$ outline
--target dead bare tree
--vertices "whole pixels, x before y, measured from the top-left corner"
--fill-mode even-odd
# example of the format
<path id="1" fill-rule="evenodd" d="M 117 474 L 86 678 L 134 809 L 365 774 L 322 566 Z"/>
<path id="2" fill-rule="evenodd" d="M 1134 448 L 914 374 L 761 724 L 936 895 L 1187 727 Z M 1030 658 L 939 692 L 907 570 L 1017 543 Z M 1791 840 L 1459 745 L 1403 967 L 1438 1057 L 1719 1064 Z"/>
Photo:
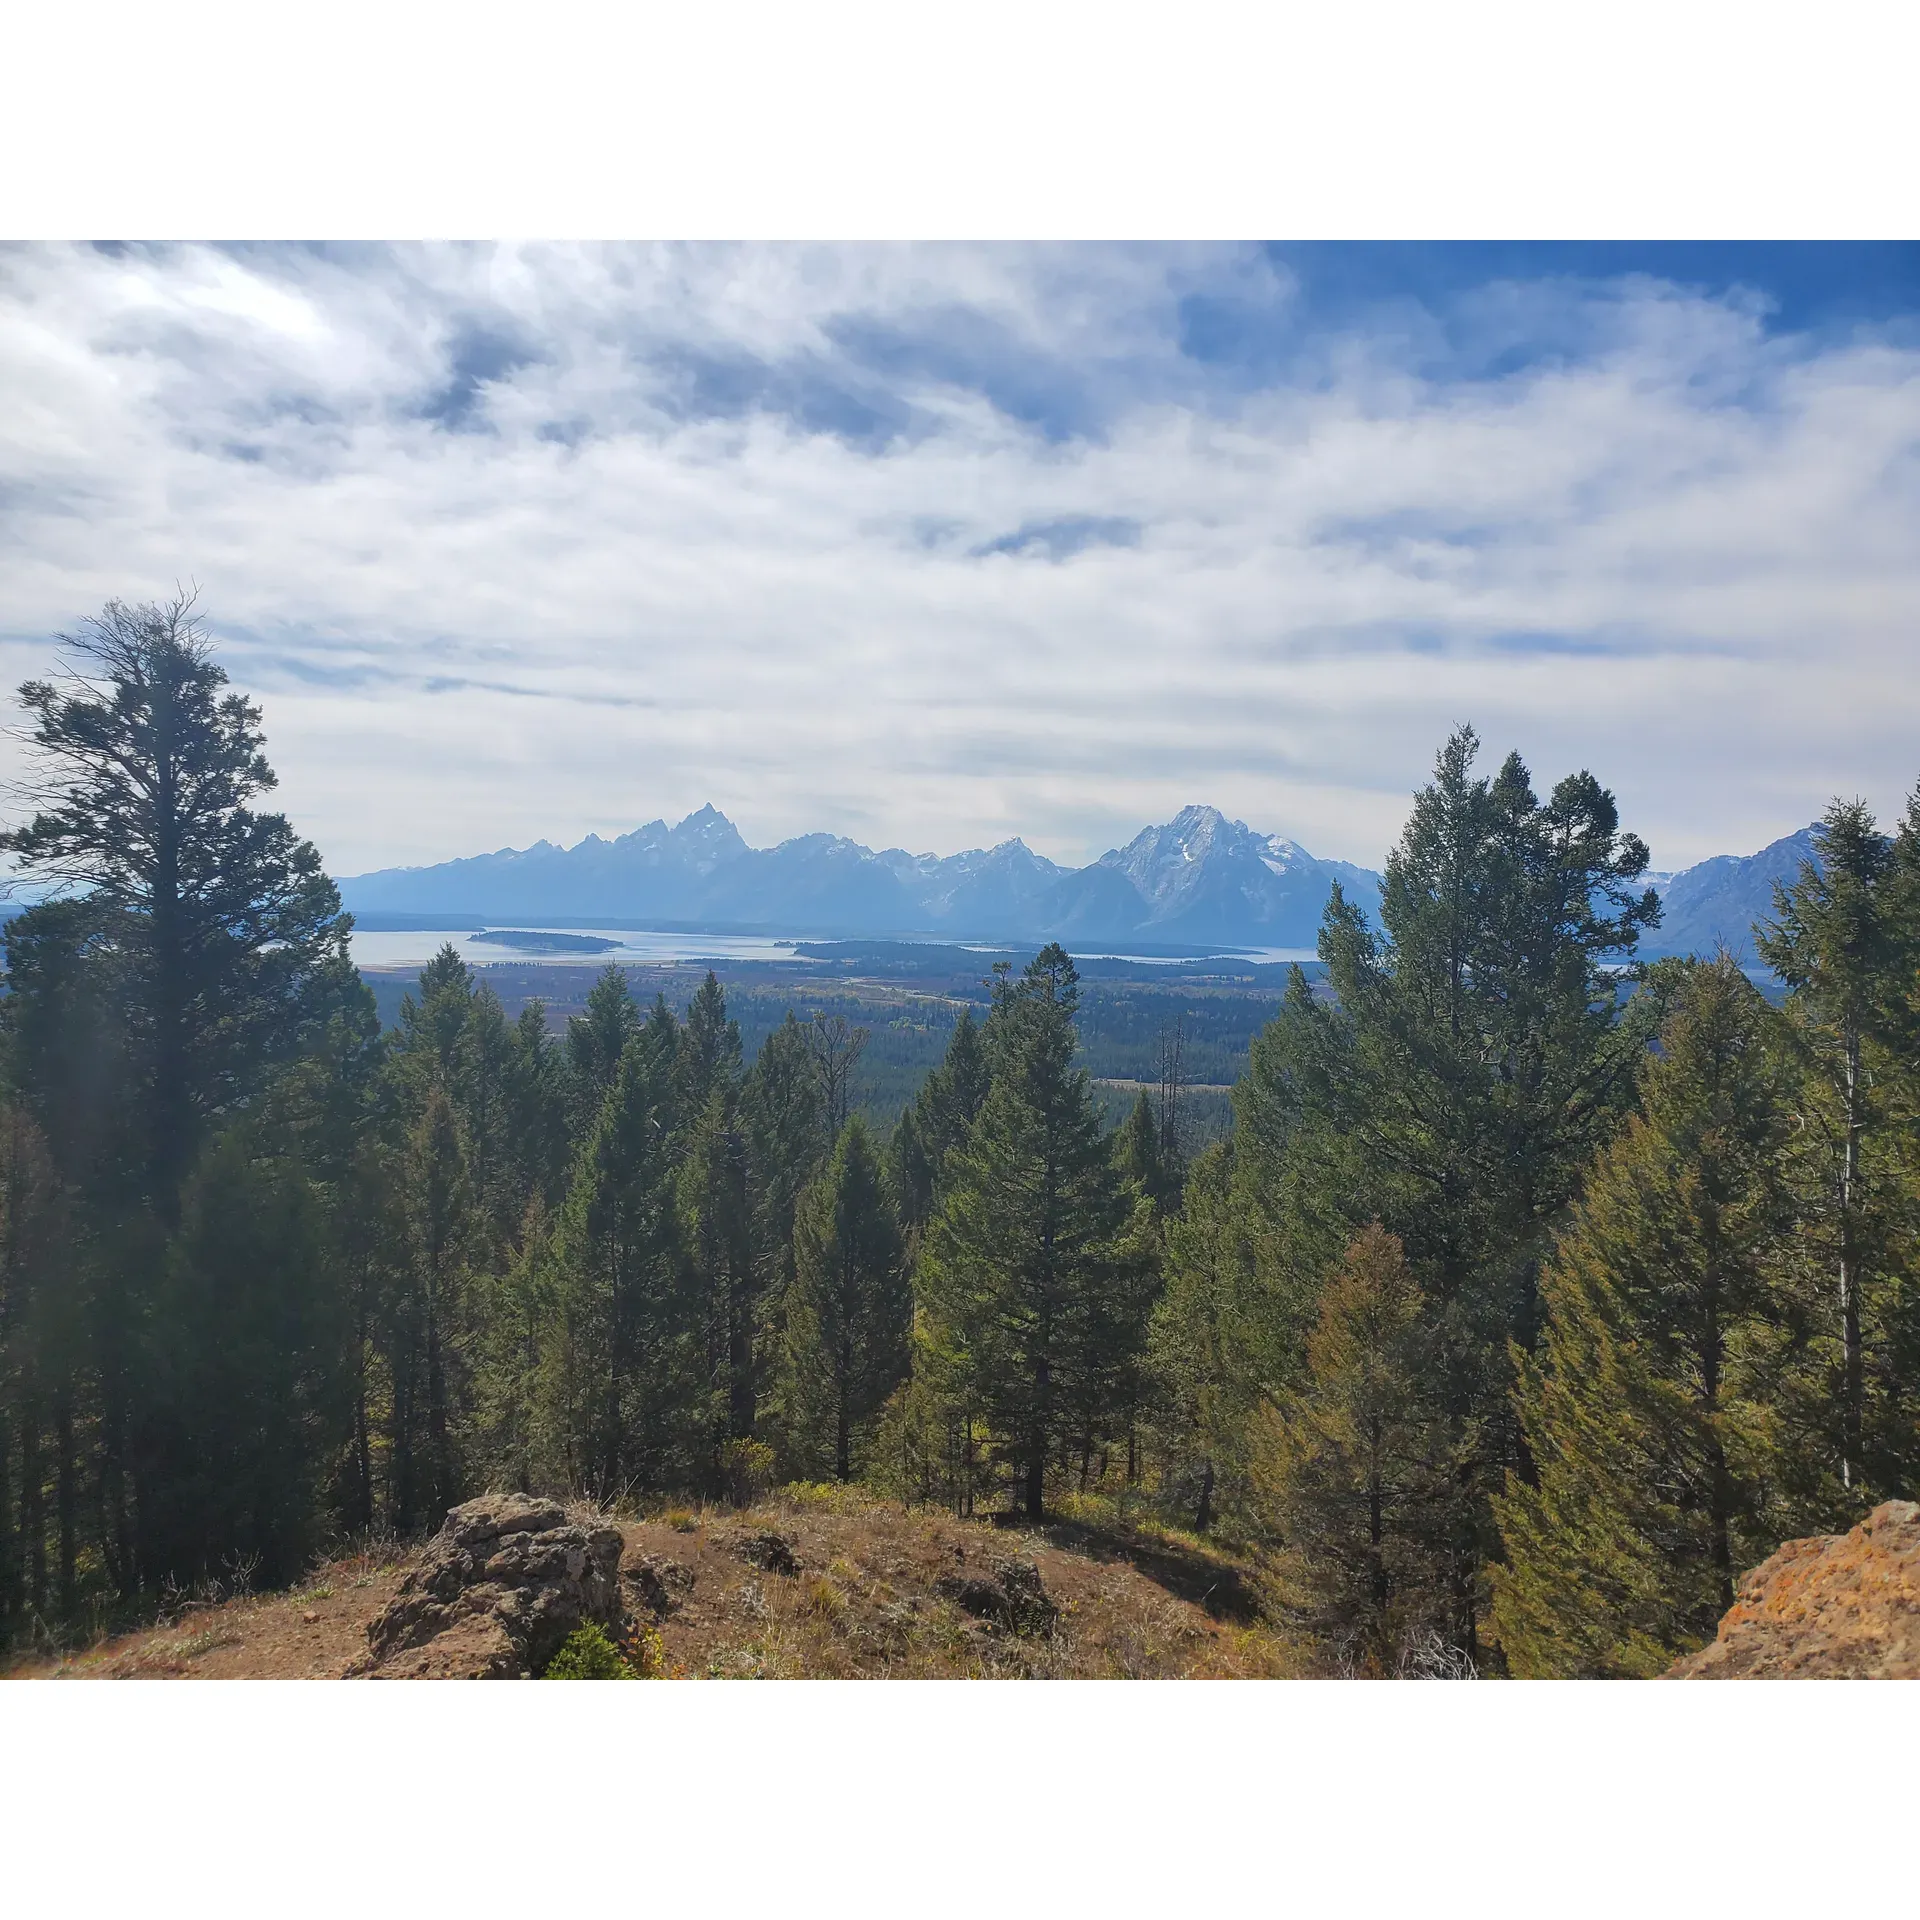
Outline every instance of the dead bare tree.
<path id="1" fill-rule="evenodd" d="M 837 1138 L 849 1115 L 852 1075 L 869 1036 L 868 1028 L 852 1026 L 843 1015 L 814 1013 L 806 1031 L 807 1043 L 819 1077 L 823 1110 L 830 1138 Z"/>
<path id="2" fill-rule="evenodd" d="M 1160 1158 L 1169 1178 L 1177 1181 L 1185 1165 L 1181 1100 L 1186 1081 L 1184 1062 L 1184 1014 L 1162 1025 L 1158 1040 L 1159 1103 L 1158 1110 Z"/>

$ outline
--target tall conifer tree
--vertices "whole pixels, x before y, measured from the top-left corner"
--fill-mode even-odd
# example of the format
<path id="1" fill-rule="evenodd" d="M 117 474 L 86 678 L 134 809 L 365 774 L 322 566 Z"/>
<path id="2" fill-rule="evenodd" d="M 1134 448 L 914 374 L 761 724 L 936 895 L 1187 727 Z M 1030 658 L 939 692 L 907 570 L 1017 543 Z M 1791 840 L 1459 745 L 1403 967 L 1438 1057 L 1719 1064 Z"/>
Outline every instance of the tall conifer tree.
<path id="1" fill-rule="evenodd" d="M 1789 1197 L 1783 1179 L 1793 1082 L 1778 1045 L 1778 1018 L 1727 957 L 1691 968 L 1642 1075 L 1642 1113 L 1602 1155 L 1545 1275 L 1546 1335 L 1538 1360 L 1520 1355 L 1519 1410 L 1539 1476 L 1533 1486 L 1513 1474 L 1497 1507 L 1507 1558 L 1494 1572 L 1497 1636 L 1513 1671 L 1524 1675 L 1653 1675 L 1708 1638 L 1733 1598 L 1735 1577 L 1777 1545 L 1782 1529 L 1779 1380 L 1796 1344 L 1800 1319 L 1791 1284 Z"/>
<path id="2" fill-rule="evenodd" d="M 845 1482 L 863 1460 L 868 1432 L 882 1405 L 906 1374 L 910 1295 L 902 1261 L 903 1245 L 878 1156 L 864 1122 L 857 1115 L 845 1124 L 828 1164 L 804 1195 L 797 1220 L 797 1276 L 785 1322 L 782 1436 L 785 1450 L 799 1471 L 827 1470 Z"/>
<path id="3" fill-rule="evenodd" d="M 1077 1389 L 1101 1360 L 1096 1347 L 1100 1295 L 1113 1279 L 1116 1237 L 1127 1211 L 1084 1073 L 1074 1069 L 1078 975 L 1063 948 L 1050 944 L 1017 981 L 999 978 L 987 1037 L 993 1082 L 965 1144 L 950 1158 L 948 1191 L 928 1230 L 919 1265 L 920 1295 L 927 1308 L 925 1353 L 949 1394 L 982 1414 L 1012 1471 L 1028 1516 L 1043 1517 L 1045 1473 L 1067 1428 Z"/>
<path id="4" fill-rule="evenodd" d="M 1911 1067 L 1920 1033 L 1913 990 L 1919 931 L 1902 911 L 1902 879 L 1893 844 L 1860 802 L 1835 801 L 1815 833 L 1816 860 L 1804 864 L 1794 884 L 1776 886 L 1774 920 L 1756 929 L 1759 954 L 1788 986 L 1788 1026 L 1803 1066 L 1802 1128 L 1795 1157 L 1808 1253 L 1832 1275 L 1832 1378 L 1814 1385 L 1815 1398 L 1835 1409 L 1830 1444 L 1839 1483 L 1834 1519 L 1853 1506 L 1905 1490 L 1920 1463 L 1914 1384 L 1902 1376 L 1902 1361 L 1911 1357 L 1899 1267 L 1914 1126 L 1920 1122 Z"/>
<path id="5" fill-rule="evenodd" d="M 549 1423 L 557 1431 L 568 1477 L 576 1484 L 610 1500 L 632 1485 L 657 1486 L 687 1467 L 700 1409 L 692 1384 L 693 1317 L 686 1287 L 667 1131 L 661 1116 L 667 1093 L 662 1068 L 643 1039 L 634 1038 L 623 1056 L 594 1128 L 580 1146 L 569 1196 L 556 1227 L 553 1255 L 557 1314 L 548 1383 Z"/>
<path id="6" fill-rule="evenodd" d="M 1284 1545 L 1279 1581 L 1286 1606 L 1313 1637 L 1361 1672 L 1391 1674 L 1424 1632 L 1463 1646 L 1471 1631 L 1454 1608 L 1458 1585 L 1448 1566 L 1460 1533 L 1452 1510 L 1460 1499 L 1447 1422 L 1433 1395 L 1432 1330 L 1421 1294 L 1398 1240 L 1375 1224 L 1356 1237 L 1322 1295 L 1317 1323 L 1308 1341 L 1308 1383 L 1283 1414 L 1268 1412 L 1261 1426 L 1255 1472 L 1259 1496 Z"/>

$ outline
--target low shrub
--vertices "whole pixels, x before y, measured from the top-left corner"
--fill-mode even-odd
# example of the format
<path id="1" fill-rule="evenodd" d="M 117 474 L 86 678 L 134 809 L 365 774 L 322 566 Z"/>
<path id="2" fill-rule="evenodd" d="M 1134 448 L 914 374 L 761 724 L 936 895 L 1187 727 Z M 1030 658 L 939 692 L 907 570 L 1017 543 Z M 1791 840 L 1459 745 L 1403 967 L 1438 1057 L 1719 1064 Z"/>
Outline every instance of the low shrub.
<path id="1" fill-rule="evenodd" d="M 736 1438 L 726 1442 L 721 1449 L 720 1464 L 729 1500 L 738 1507 L 750 1506 L 766 1495 L 773 1482 L 775 1458 L 772 1448 L 763 1443 L 749 1439 Z"/>
<path id="2" fill-rule="evenodd" d="M 550 1680 L 601 1680 L 630 1679 L 636 1676 L 622 1652 L 599 1625 L 589 1622 L 576 1629 L 550 1659 L 541 1677 Z"/>

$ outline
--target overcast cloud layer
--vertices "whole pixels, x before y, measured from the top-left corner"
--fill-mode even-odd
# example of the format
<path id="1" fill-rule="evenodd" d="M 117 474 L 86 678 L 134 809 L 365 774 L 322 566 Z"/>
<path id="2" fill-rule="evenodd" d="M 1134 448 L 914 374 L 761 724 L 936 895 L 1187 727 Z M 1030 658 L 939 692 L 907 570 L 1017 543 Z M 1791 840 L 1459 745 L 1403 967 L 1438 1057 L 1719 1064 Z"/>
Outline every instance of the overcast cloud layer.
<path id="1" fill-rule="evenodd" d="M 0 664 L 10 684 L 51 664 L 50 636 L 113 597 L 147 599 L 194 579 L 234 680 L 262 702 L 283 803 L 338 874 L 629 827 L 714 801 L 756 845 L 815 828 L 942 853 L 1019 834 L 1054 858 L 1080 861 L 1199 800 L 1328 855 L 1378 864 L 1449 725 L 1471 718 L 1493 756 L 1517 745 L 1541 782 L 1589 765 L 1667 867 L 1778 838 L 1842 791 L 1894 811 L 1920 771 L 1920 340 L 1909 313 L 1807 310 L 1762 288 L 1568 267 L 1549 253 L 1358 283 L 1341 255 L 1188 248 L 30 249 L 0 252 Z"/>

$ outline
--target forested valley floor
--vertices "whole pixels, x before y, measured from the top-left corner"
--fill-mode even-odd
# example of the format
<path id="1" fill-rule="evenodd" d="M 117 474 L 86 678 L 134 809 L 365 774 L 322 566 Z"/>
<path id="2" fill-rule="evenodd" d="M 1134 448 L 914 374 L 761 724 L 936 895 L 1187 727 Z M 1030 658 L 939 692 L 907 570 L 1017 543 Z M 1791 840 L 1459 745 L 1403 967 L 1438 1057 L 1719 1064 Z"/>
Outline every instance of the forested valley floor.
<path id="1" fill-rule="evenodd" d="M 1389 861 L 1377 926 L 1334 890 L 1314 967 L 1157 981 L 1053 947 L 1014 960 L 822 950 L 806 973 L 580 979 L 470 966 L 451 944 L 409 980 L 363 980 L 319 854 L 260 800 L 273 786 L 257 709 L 231 691 L 189 604 L 108 607 L 66 643 L 66 676 L 22 688 L 36 770 L 0 849 L 48 897 L 7 921 L 0 1021 L 0 1636 L 29 1660 L 189 1643 L 298 1601 L 391 1568 L 469 1496 L 491 1488 L 583 1501 L 645 1531 L 684 1508 L 701 1543 L 684 1670 L 759 1647 L 771 1670 L 1269 1671 L 1646 1677 L 1709 1641 L 1740 1577 L 1791 1536 L 1840 1532 L 1920 1483 L 1920 795 L 1889 833 L 1857 802 L 1836 801 L 1757 936 L 1767 991 L 1725 956 L 1641 963 L 1637 946 L 1660 916 L 1644 846 L 1588 772 L 1538 794 L 1517 755 L 1483 774 L 1471 728 L 1446 740 Z M 935 1649 L 952 1612 L 908 1610 L 903 1670 L 862 1664 L 936 1556 L 1013 1528 L 1089 1606 L 1081 1638 Z M 749 1605 L 721 1564 L 739 1517 L 780 1511 L 800 1530 L 809 1579 Z M 1253 1610 L 1225 1623 L 1179 1584 L 1210 1563 Z M 1118 1622 L 1173 1606 L 1149 1659 Z M 1122 1563 L 1140 1590 L 1096 1597 Z"/>

